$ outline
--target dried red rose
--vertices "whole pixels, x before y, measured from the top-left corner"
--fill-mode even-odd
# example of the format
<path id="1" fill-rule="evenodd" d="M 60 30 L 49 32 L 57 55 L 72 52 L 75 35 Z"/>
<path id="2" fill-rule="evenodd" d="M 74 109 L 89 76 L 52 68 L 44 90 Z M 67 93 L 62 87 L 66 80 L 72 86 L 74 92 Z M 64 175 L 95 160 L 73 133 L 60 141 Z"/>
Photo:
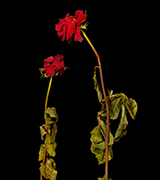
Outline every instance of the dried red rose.
<path id="1" fill-rule="evenodd" d="M 62 41 L 66 40 L 65 39 L 70 43 L 72 39 L 74 34 L 75 34 L 74 39 L 76 41 L 82 42 L 83 40 L 83 39 L 80 33 L 81 23 L 86 19 L 87 15 L 86 15 L 82 12 L 84 11 L 78 10 L 75 12 L 75 16 L 72 16 L 68 14 L 66 16 L 64 19 L 59 19 L 59 21 L 55 26 L 55 30 L 59 33 L 57 33 L 59 37 L 62 36 Z"/>
<path id="2" fill-rule="evenodd" d="M 62 75 L 64 71 L 65 66 L 64 63 L 64 59 L 63 61 L 64 57 L 61 55 L 58 54 L 54 57 L 51 56 L 46 59 L 44 59 L 44 63 L 43 67 L 45 70 L 46 75 L 49 77 L 54 76 L 58 71 L 60 75 Z"/>

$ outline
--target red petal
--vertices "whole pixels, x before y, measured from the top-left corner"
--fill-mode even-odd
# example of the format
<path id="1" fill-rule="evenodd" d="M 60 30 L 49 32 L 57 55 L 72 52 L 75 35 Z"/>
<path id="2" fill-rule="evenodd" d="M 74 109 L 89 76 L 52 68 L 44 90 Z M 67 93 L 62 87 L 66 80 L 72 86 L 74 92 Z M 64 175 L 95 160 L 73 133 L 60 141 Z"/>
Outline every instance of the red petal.
<path id="1" fill-rule="evenodd" d="M 68 41 L 75 32 L 75 22 L 73 21 L 69 22 L 67 24 L 67 31 L 66 38 Z"/>
<path id="2" fill-rule="evenodd" d="M 75 18 L 77 18 L 77 22 L 76 20 L 77 25 L 81 25 L 82 22 L 86 19 L 87 15 L 84 14 L 83 11 L 77 10 L 75 13 Z"/>
<path id="3" fill-rule="evenodd" d="M 82 27 L 78 26 L 77 26 L 75 35 L 74 40 L 77 41 L 82 42 L 83 40 L 83 39 L 80 33 L 80 28 Z"/>
<path id="4" fill-rule="evenodd" d="M 44 59 L 44 63 L 49 63 L 53 61 L 55 59 L 53 58 L 55 57 L 51 56 L 46 59 Z"/>
<path id="5" fill-rule="evenodd" d="M 46 75 L 49 77 L 54 76 L 55 72 L 55 68 L 52 66 L 45 68 Z"/>

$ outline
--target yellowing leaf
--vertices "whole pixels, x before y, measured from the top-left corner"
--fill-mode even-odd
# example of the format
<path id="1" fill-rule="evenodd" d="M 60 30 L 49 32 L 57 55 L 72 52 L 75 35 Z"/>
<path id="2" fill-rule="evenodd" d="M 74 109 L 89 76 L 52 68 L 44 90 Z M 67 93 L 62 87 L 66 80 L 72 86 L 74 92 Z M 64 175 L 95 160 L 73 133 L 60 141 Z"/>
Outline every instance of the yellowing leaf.
<path id="1" fill-rule="evenodd" d="M 38 161 L 44 160 L 43 159 L 45 147 L 43 143 L 40 147 L 39 156 Z"/>
<path id="2" fill-rule="evenodd" d="M 132 119 L 136 119 L 135 118 L 137 111 L 138 107 L 136 101 L 131 98 L 128 99 L 128 98 L 125 94 L 121 93 L 122 101 L 122 102 L 127 109 L 132 118 Z"/>
<path id="3" fill-rule="evenodd" d="M 113 157 L 113 153 L 112 146 L 109 146 L 108 149 L 108 160 L 110 161 Z"/>
<path id="4" fill-rule="evenodd" d="M 105 180 L 105 174 L 102 178 L 98 178 L 98 180 Z"/>
<path id="5" fill-rule="evenodd" d="M 42 127 L 45 125 L 41 126 L 40 127 L 41 140 L 45 139 L 43 137 L 46 133 L 45 129 Z"/>
<path id="6" fill-rule="evenodd" d="M 102 98 L 102 94 L 101 89 L 97 81 L 96 72 L 96 68 L 100 68 L 97 66 L 95 66 L 94 71 L 93 82 L 94 80 L 94 88 L 97 92 L 99 102 L 101 102 Z"/>
<path id="7" fill-rule="evenodd" d="M 55 170 L 53 166 L 54 166 L 53 163 L 53 161 L 49 159 L 48 158 L 45 164 L 42 164 L 41 162 L 41 166 L 40 170 L 42 174 L 46 179 L 55 180 L 56 180 L 57 175 L 57 171 Z"/>
<path id="8" fill-rule="evenodd" d="M 96 143 L 104 141 L 103 140 L 100 130 L 100 128 L 101 127 L 97 126 L 91 131 L 91 135 L 92 134 L 90 139 L 92 143 L 93 142 Z"/>
<path id="9" fill-rule="evenodd" d="M 56 155 L 55 149 L 54 148 L 52 143 L 51 145 L 51 137 L 49 136 L 47 136 L 45 140 L 45 144 L 47 149 L 48 154 L 53 157 Z"/>
<path id="10" fill-rule="evenodd" d="M 54 125 L 52 129 L 51 138 L 51 143 L 54 143 L 55 141 L 56 134 L 57 132 L 57 126 L 55 122 Z"/>
<path id="11" fill-rule="evenodd" d="M 99 118 L 101 117 L 97 117 L 98 123 L 99 121 L 100 126 L 104 133 L 105 136 L 106 134 L 106 123 L 104 121 Z"/>
<path id="12" fill-rule="evenodd" d="M 97 144 L 92 143 L 91 146 L 91 151 L 94 155 L 95 154 L 96 157 L 98 161 L 98 164 L 102 164 L 105 163 L 105 151 L 97 147 Z"/>
<path id="13" fill-rule="evenodd" d="M 114 137 L 115 141 L 119 141 L 119 139 L 123 137 L 125 135 L 126 135 L 127 130 L 126 129 L 127 124 L 128 126 L 128 122 L 125 110 L 125 107 L 122 103 L 122 110 L 120 122 L 118 126 L 118 128 L 115 134 L 115 139 Z"/>
<path id="14" fill-rule="evenodd" d="M 48 107 L 45 111 L 44 115 L 46 120 L 49 121 L 52 119 L 50 118 L 56 118 L 56 121 L 58 121 L 58 114 L 56 113 L 56 109 L 53 107 Z"/>
<path id="15" fill-rule="evenodd" d="M 110 99 L 109 100 L 109 111 L 110 119 L 114 120 L 118 118 L 119 113 L 121 109 L 121 97 L 115 97 Z"/>

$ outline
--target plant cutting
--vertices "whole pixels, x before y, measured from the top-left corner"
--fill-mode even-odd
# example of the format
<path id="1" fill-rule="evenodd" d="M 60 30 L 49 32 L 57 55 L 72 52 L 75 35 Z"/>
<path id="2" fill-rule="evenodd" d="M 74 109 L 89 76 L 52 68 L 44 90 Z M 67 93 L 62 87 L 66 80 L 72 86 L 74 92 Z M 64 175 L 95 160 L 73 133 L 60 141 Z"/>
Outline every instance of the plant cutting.
<path id="1" fill-rule="evenodd" d="M 56 156 L 56 151 L 55 151 L 57 144 L 55 140 L 57 131 L 57 126 L 56 124 L 58 120 L 58 115 L 56 111 L 56 108 L 52 107 L 47 107 L 48 99 L 51 87 L 52 81 L 53 76 L 61 75 L 63 74 L 65 69 L 66 69 L 64 63 L 64 57 L 61 55 L 57 54 L 55 57 L 51 56 L 46 59 L 44 59 L 44 63 L 43 68 L 39 68 L 41 74 L 41 78 L 50 78 L 49 84 L 46 96 L 45 104 L 44 109 L 44 114 L 45 124 L 43 124 L 40 128 L 41 138 L 44 142 L 42 143 L 40 147 L 38 161 L 42 161 L 42 163 L 40 163 L 40 180 L 42 180 L 44 176 L 47 179 L 56 180 L 57 175 L 56 164 L 54 160 L 55 154 Z"/>
<path id="2" fill-rule="evenodd" d="M 126 128 L 128 124 L 127 112 L 134 120 L 137 112 L 137 105 L 136 101 L 131 98 L 128 98 L 125 94 L 121 93 L 113 94 L 113 90 L 108 90 L 106 94 L 103 77 L 102 68 L 100 57 L 84 30 L 87 30 L 88 22 L 86 22 L 87 15 L 81 10 L 77 10 L 74 16 L 67 14 L 64 19 L 59 19 L 59 22 L 55 25 L 55 29 L 59 38 L 60 36 L 62 41 L 66 40 L 69 44 L 73 40 L 77 42 L 83 42 L 84 38 L 87 41 L 95 54 L 97 58 L 98 65 L 95 66 L 93 75 L 94 89 L 96 90 L 99 103 L 101 104 L 101 108 L 96 117 L 97 121 L 97 125 L 91 132 L 91 151 L 95 156 L 98 161 L 98 164 L 102 164 L 105 163 L 105 172 L 103 177 L 98 177 L 98 180 L 106 180 L 110 179 L 108 176 L 108 163 L 113 157 L 113 151 L 112 147 L 114 143 L 120 140 L 127 132 Z M 43 160 L 40 167 L 41 175 L 41 180 L 42 180 L 42 175 L 47 179 L 56 180 L 57 171 L 55 169 L 55 163 L 52 157 L 55 155 L 50 149 L 55 149 L 56 145 L 55 145 L 56 124 L 58 117 L 56 113 L 55 108 L 47 108 L 47 105 L 45 103 L 45 125 L 40 127 L 41 133 L 41 138 L 45 137 L 45 143 L 41 146 L 39 154 L 39 160 Z M 42 77 L 51 77 L 51 82 L 53 77 L 56 73 L 63 74 L 65 67 L 63 61 L 58 61 L 60 65 L 54 66 L 52 64 L 53 62 L 49 59 L 44 61 L 44 68 L 40 69 Z M 119 120 L 119 124 L 115 133 L 116 134 L 112 134 L 112 130 L 110 125 L 112 120 Z M 97 80 L 97 71 L 99 69 L 100 81 L 101 86 Z M 46 160 L 46 164 L 44 164 L 45 160 L 46 154 L 51 158 Z M 53 124 L 53 128 L 49 129 L 51 124 Z M 51 119 L 53 118 L 57 119 L 54 121 Z M 48 99 L 48 94 L 45 98 Z M 48 89 L 50 89 L 50 82 Z"/>

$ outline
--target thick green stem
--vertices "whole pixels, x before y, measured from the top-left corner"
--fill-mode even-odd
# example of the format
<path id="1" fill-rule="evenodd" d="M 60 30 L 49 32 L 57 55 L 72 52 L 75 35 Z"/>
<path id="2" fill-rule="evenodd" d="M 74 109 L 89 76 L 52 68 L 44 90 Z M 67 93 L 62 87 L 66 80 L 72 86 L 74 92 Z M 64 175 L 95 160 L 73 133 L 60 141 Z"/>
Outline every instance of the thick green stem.
<path id="1" fill-rule="evenodd" d="M 106 145 L 106 156 L 105 171 L 105 180 L 108 180 L 108 150 L 109 134 L 109 106 L 108 101 L 105 90 L 103 78 L 102 69 L 101 64 L 100 57 L 97 52 L 93 45 L 83 30 L 81 30 L 81 31 L 89 44 L 93 50 L 95 54 L 97 57 L 98 62 L 99 66 L 100 74 L 101 84 L 104 97 L 106 105 L 106 111 L 107 117 L 106 124 L 107 128 L 105 129 L 107 129 L 106 134 L 106 141 L 105 139 Z"/>

